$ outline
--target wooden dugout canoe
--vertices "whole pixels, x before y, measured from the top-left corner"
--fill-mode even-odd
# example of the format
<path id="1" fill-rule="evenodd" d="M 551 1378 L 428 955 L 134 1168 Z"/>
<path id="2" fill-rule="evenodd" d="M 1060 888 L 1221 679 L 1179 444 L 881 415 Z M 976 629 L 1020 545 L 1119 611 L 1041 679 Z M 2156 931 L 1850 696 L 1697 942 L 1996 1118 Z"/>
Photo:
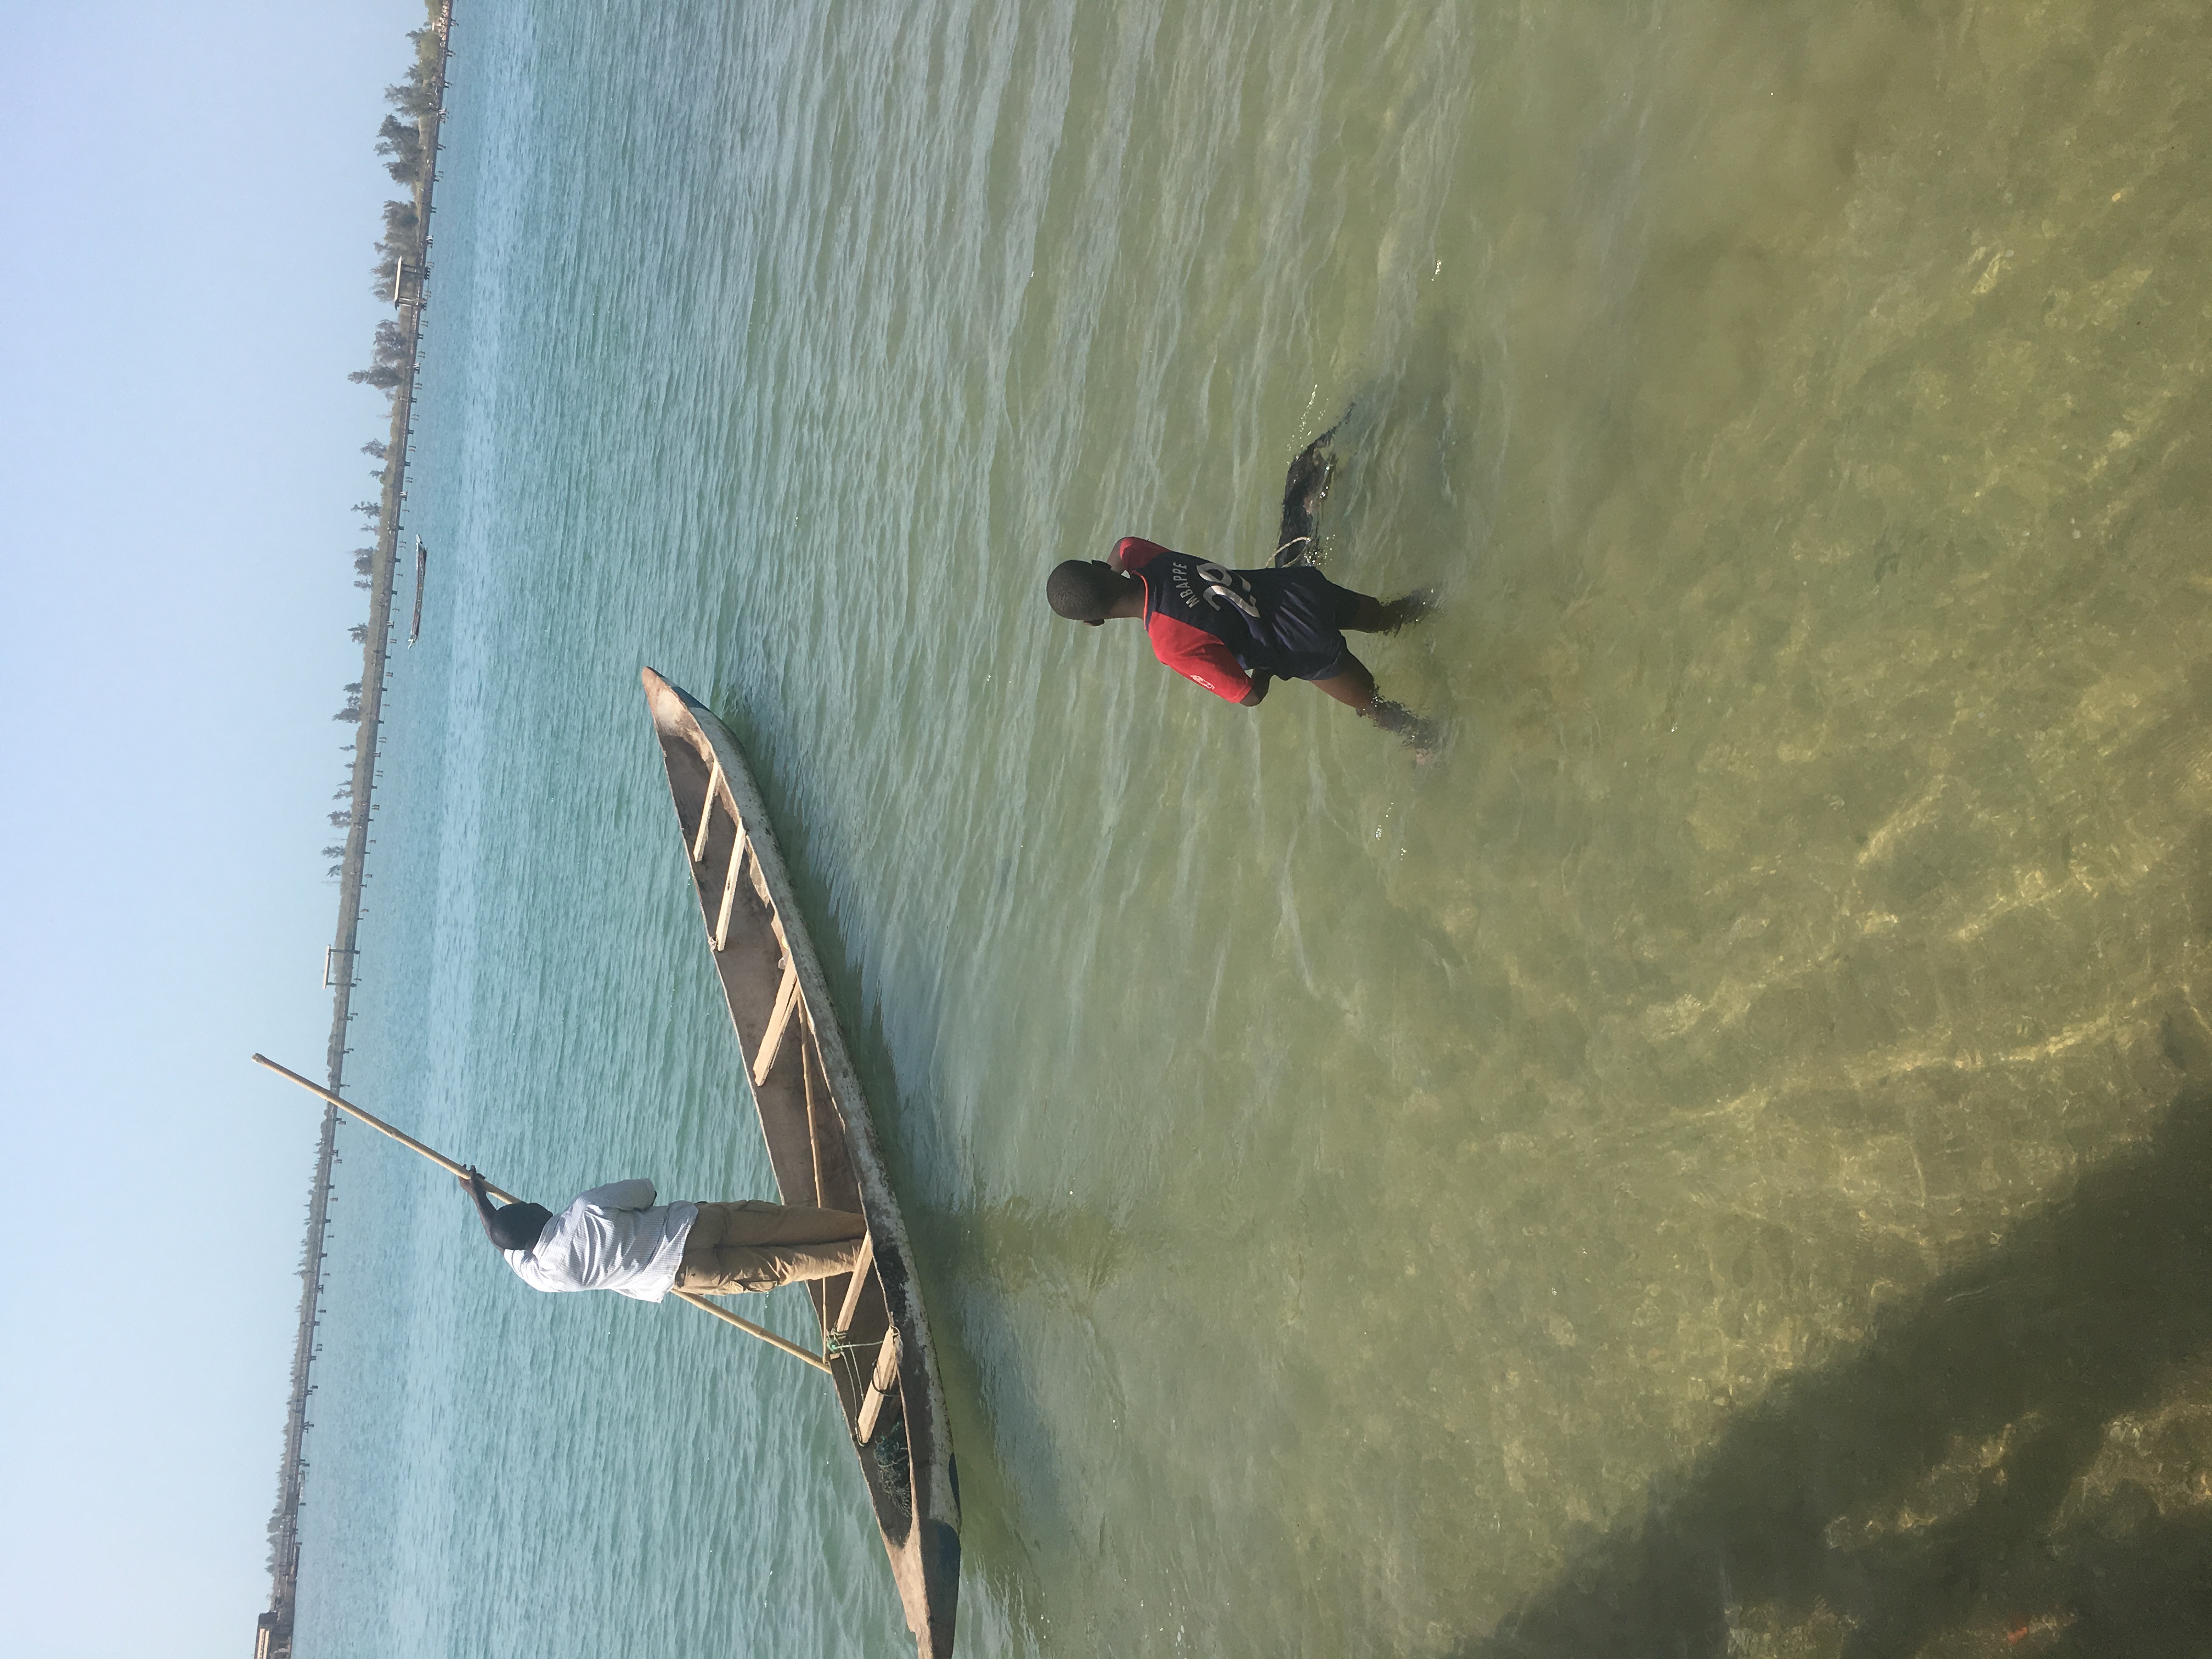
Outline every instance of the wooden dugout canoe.
<path id="1" fill-rule="evenodd" d="M 782 1202 L 861 1212 L 868 1219 L 869 1249 L 860 1273 L 805 1285 L 823 1334 L 823 1351 L 921 1659 L 947 1659 L 952 1651 L 960 1553 L 957 1479 L 937 1366 L 903 1224 L 819 966 L 755 782 L 733 738 L 709 708 L 648 668 L 641 675 L 690 872 Z"/>

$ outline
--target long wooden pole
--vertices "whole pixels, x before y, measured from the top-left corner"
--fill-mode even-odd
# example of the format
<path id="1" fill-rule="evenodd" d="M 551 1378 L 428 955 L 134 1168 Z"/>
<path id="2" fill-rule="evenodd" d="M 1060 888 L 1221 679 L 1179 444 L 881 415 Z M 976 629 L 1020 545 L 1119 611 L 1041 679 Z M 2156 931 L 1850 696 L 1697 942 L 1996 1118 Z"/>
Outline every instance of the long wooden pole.
<path id="1" fill-rule="evenodd" d="M 397 1140 L 457 1176 L 464 1175 L 464 1167 L 336 1093 L 257 1052 L 252 1057 L 256 1063 L 286 1078 L 369 1127 Z M 671 1294 L 826 1373 L 831 1370 L 825 1359 L 703 1297 L 678 1289 Z M 486 1193 L 495 1200 L 508 1204 L 519 1201 L 514 1196 L 486 1182 Z"/>

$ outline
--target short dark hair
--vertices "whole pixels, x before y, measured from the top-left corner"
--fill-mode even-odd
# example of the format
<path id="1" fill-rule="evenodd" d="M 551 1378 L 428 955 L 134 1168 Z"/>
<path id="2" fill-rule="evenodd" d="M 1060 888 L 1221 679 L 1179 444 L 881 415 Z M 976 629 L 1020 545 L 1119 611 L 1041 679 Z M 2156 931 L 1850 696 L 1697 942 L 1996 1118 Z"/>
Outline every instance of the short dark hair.
<path id="1" fill-rule="evenodd" d="M 1121 580 L 1103 562 L 1069 560 L 1056 565 L 1047 580 L 1047 599 L 1054 612 L 1064 618 L 1085 622 L 1104 621 L 1123 592 Z"/>
<path id="2" fill-rule="evenodd" d="M 497 1208 L 487 1227 L 495 1243 L 501 1249 L 526 1252 L 533 1248 L 553 1216 L 544 1206 L 525 1200 Z"/>

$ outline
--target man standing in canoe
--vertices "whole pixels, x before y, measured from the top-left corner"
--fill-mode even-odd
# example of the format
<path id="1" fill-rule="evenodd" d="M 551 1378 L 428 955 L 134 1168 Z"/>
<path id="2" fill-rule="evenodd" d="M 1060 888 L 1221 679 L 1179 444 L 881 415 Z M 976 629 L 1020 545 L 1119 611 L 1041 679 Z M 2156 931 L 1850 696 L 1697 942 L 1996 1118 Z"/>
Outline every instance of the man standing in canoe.
<path id="1" fill-rule="evenodd" d="M 1387 604 L 1335 585 L 1310 566 L 1231 570 L 1139 538 L 1124 537 L 1103 562 L 1068 560 L 1055 567 L 1047 580 L 1047 599 L 1058 616 L 1096 626 L 1116 618 L 1140 618 L 1159 661 L 1221 697 L 1250 708 L 1261 704 L 1273 678 L 1302 678 L 1426 754 L 1434 744 L 1431 724 L 1380 695 L 1370 673 L 1348 647 L 1344 630 L 1391 632 L 1426 613 L 1428 602 L 1413 594 Z"/>
<path id="2" fill-rule="evenodd" d="M 656 1204 L 653 1184 L 643 1178 L 618 1182 L 583 1192 L 557 1215 L 532 1202 L 495 1206 L 481 1175 L 471 1166 L 461 1176 L 489 1237 L 519 1277 L 542 1291 L 608 1289 L 636 1299 L 659 1303 L 671 1289 L 708 1296 L 765 1291 L 786 1284 L 842 1276 L 855 1268 L 866 1230 L 864 1218 L 857 1213 L 755 1201 Z"/>

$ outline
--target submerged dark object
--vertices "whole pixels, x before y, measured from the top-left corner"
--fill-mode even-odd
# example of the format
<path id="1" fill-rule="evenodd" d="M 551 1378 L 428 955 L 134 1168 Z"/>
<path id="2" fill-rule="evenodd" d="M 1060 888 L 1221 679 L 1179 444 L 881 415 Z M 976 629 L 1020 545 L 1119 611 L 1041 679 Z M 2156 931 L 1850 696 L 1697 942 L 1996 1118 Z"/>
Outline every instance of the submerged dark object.
<path id="1" fill-rule="evenodd" d="M 1317 511 L 1328 493 L 1336 459 L 1333 441 L 1342 422 L 1342 417 L 1328 430 L 1312 441 L 1292 461 L 1286 474 L 1278 544 L 1271 561 L 1277 568 L 1310 561 L 1317 530 Z"/>

